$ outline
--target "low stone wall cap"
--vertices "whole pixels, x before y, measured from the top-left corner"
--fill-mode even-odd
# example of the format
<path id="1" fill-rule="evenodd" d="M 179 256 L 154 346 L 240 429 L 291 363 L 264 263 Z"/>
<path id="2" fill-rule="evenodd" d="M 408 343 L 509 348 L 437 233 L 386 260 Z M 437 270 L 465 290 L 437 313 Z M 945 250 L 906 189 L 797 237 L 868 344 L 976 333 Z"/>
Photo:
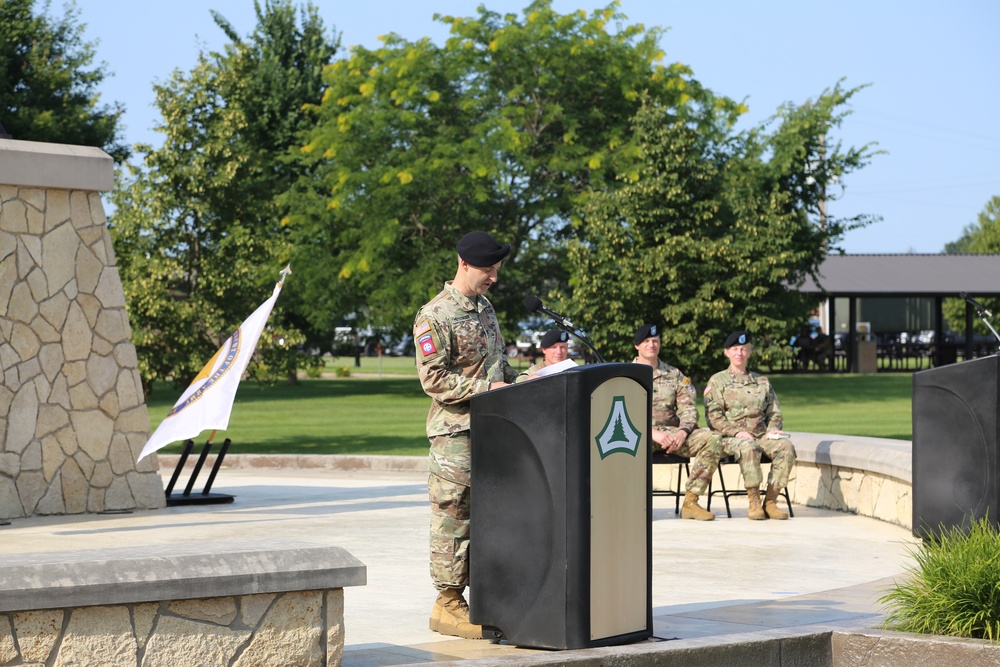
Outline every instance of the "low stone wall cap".
<path id="1" fill-rule="evenodd" d="M 274 540 L 230 540 L 224 541 L 126 547 L 47 553 L 28 553 L 0 555 L 0 612 L 110 604 L 120 604 L 310 590 L 324 590 L 363 585 L 366 581 L 366 566 L 341 547 Z"/>

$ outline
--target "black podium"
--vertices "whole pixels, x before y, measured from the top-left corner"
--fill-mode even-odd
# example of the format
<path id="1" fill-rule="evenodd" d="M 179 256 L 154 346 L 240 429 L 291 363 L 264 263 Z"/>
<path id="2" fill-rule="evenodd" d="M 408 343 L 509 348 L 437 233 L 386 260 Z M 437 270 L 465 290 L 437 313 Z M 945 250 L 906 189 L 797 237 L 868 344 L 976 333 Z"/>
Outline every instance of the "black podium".
<path id="1" fill-rule="evenodd" d="M 971 522 L 987 516 L 995 528 L 1000 518 L 1000 424 L 998 420 L 998 387 L 1000 383 L 1000 357 L 994 355 L 915 373 L 913 377 L 912 419 L 913 430 L 912 451 L 912 475 L 913 535 L 925 538 L 943 528 L 961 527 L 967 529 Z"/>
<path id="2" fill-rule="evenodd" d="M 529 647 L 567 649 L 622 644 L 652 636 L 651 581 L 651 471 L 649 452 L 652 378 L 651 367 L 635 364 L 602 364 L 583 366 L 473 397 L 471 404 L 472 461 L 470 575 L 470 620 L 485 627 L 490 638 Z"/>

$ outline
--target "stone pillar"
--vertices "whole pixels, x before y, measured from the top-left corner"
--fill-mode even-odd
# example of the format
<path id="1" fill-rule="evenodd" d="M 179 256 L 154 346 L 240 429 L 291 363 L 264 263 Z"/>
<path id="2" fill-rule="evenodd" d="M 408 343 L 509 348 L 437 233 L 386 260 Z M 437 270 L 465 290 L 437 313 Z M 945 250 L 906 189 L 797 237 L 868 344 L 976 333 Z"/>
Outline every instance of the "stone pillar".
<path id="1" fill-rule="evenodd" d="M 92 148 L 0 139 L 0 451 L 0 518 L 163 507 L 165 500 L 155 455 L 136 465 L 136 458 L 149 435 L 149 419 L 143 396 L 122 287 L 99 193 L 113 188 L 113 161 L 105 152 Z"/>

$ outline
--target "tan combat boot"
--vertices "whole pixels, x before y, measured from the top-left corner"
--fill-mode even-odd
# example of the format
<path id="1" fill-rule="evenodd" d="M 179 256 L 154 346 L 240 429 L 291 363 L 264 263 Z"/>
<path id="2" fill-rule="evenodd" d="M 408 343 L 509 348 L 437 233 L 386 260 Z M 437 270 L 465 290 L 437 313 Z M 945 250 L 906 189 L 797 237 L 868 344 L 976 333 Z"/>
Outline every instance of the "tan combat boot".
<path id="1" fill-rule="evenodd" d="M 469 608 L 460 590 L 456 589 L 446 589 L 440 592 L 435 602 L 430 621 L 430 628 L 442 634 L 469 639 L 483 639 L 483 631 L 482 626 L 473 624 L 469 621 Z"/>
<path id="2" fill-rule="evenodd" d="M 432 609 L 432 613 L 429 622 L 429 629 L 436 632 L 439 631 L 442 607 L 438 600 L 436 600 Z"/>
<path id="3" fill-rule="evenodd" d="M 698 496 L 694 493 L 690 492 L 686 492 L 684 503 L 681 510 L 681 517 L 684 519 L 691 519 L 705 521 L 710 521 L 716 519 L 714 514 L 702 508 L 698 504 Z"/>
<path id="4" fill-rule="evenodd" d="M 747 494 L 749 502 L 748 514 L 748 518 L 752 520 L 763 520 L 767 518 L 767 516 L 762 508 L 759 488 L 747 488 Z"/>
<path id="5" fill-rule="evenodd" d="M 789 518 L 789 514 L 778 508 L 776 501 L 780 491 L 774 486 L 769 484 L 766 491 L 764 505 L 764 510 L 769 518 L 777 520 L 785 520 Z"/>

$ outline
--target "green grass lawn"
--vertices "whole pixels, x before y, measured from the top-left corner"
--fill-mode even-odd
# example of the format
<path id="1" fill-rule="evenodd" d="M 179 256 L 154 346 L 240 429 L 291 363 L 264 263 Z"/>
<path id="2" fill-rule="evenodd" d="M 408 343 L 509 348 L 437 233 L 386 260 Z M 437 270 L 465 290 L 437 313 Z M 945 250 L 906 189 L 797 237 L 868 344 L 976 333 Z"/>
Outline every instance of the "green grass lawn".
<path id="1" fill-rule="evenodd" d="M 886 373 L 870 375 L 833 374 L 779 375 L 769 376 L 777 394 L 784 417 L 786 430 L 819 433 L 868 436 L 907 440 L 912 438 L 911 406 L 912 390 L 912 375 L 908 373 Z"/>
<path id="2" fill-rule="evenodd" d="M 425 455 L 428 449 L 424 426 L 430 400 L 420 387 L 413 357 L 361 357 L 361 367 L 355 367 L 353 357 L 327 358 L 324 379 L 303 379 L 295 386 L 283 383 L 263 388 L 251 380 L 244 380 L 240 385 L 230 418 L 230 428 L 217 434 L 214 442 L 220 443 L 227 437 L 233 441 L 233 453 Z M 152 431 L 164 419 L 182 391 L 166 384 L 157 383 L 148 404 Z M 181 453 L 183 443 L 175 443 L 162 449 L 160 453 Z M 347 367 L 352 374 L 346 378 L 332 377 L 338 367 Z M 207 439 L 209 432 L 203 432 L 195 442 L 200 445 Z M 514 368 L 527 367 L 528 362 L 515 360 Z"/>
<path id="3" fill-rule="evenodd" d="M 296 386 L 283 383 L 263 389 L 251 380 L 242 382 L 234 404 L 229 429 L 216 435 L 216 443 L 229 436 L 233 442 L 232 453 L 425 455 L 428 446 L 423 427 L 430 401 L 418 383 L 413 358 L 382 357 L 381 370 L 378 358 L 363 358 L 361 368 L 355 368 L 353 358 L 330 359 L 324 379 L 302 380 Z M 911 439 L 911 375 L 905 373 L 868 375 L 770 375 L 781 403 L 786 430 L 905 439 Z M 181 392 L 168 385 L 157 385 L 148 404 L 152 430 L 163 420 Z M 332 378 L 333 369 L 348 365 L 352 377 Z M 159 451 L 163 453 L 179 453 L 183 445 L 175 443 Z M 200 444 L 209 436 L 206 431 L 195 443 Z"/>

